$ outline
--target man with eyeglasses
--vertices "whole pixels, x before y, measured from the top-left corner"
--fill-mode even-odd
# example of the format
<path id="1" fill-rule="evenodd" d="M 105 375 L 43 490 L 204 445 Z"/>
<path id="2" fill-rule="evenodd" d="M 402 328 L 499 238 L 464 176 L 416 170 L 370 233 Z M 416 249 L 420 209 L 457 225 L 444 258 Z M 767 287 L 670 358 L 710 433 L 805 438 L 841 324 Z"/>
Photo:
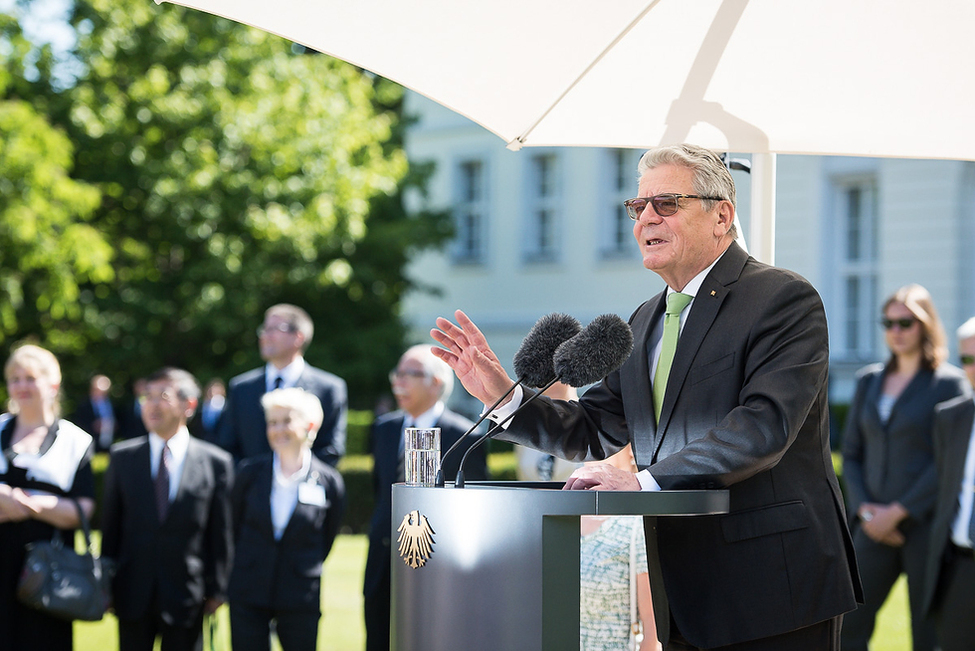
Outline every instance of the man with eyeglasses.
<path id="1" fill-rule="evenodd" d="M 639 197 L 625 202 L 644 265 L 665 280 L 668 289 L 639 306 L 630 319 L 635 345 L 625 364 L 572 403 L 541 398 L 525 405 L 500 437 L 576 461 L 605 459 L 631 442 L 639 472 L 635 475 L 606 464 L 585 465 L 568 480 L 566 488 L 605 490 L 726 489 L 730 492 L 730 513 L 716 516 L 645 519 L 645 525 L 657 632 L 665 649 L 808 650 L 838 649 L 842 614 L 853 610 L 862 596 L 842 498 L 830 458 L 827 391 L 828 341 L 825 311 L 816 290 L 798 274 L 756 262 L 736 242 L 734 181 L 718 154 L 693 145 L 675 145 L 651 150 L 639 161 Z M 451 365 L 469 393 L 491 406 L 513 383 L 475 324 L 461 310 L 456 312 L 457 325 L 441 317 L 431 334 L 442 346 L 434 352 Z M 500 420 L 524 401 L 520 388 L 491 417 Z"/>
<path id="2" fill-rule="evenodd" d="M 233 462 L 229 453 L 190 435 L 186 425 L 198 406 L 200 389 L 190 372 L 177 368 L 162 368 L 147 377 L 140 409 L 148 435 L 113 445 L 105 482 L 101 520 L 103 556 L 115 560 L 118 570 L 112 585 L 113 608 L 118 623 L 119 651 L 145 651 L 153 648 L 154 640 L 161 638 L 161 648 L 176 651 L 199 651 L 202 647 L 203 617 L 214 613 L 225 600 L 233 547 L 229 495 L 233 480 Z"/>
<path id="3" fill-rule="evenodd" d="M 314 332 L 313 321 L 304 309 L 290 304 L 277 304 L 266 310 L 263 324 L 257 330 L 261 357 L 267 362 L 264 366 L 236 376 L 229 382 L 225 408 L 218 423 L 216 440 L 220 446 L 232 453 L 236 461 L 272 452 L 267 440 L 264 412 L 259 399 L 266 393 L 277 388 L 297 387 L 314 394 L 322 403 L 324 418 L 313 443 L 312 452 L 334 468 L 345 451 L 347 412 L 347 388 L 344 380 L 333 374 L 308 364 L 303 355 L 311 343 Z"/>
<path id="4" fill-rule="evenodd" d="M 932 435 L 938 480 L 938 490 L 930 541 L 926 575 L 925 604 L 933 615 L 941 651 L 969 651 L 975 643 L 975 564 L 973 549 L 975 541 L 975 515 L 972 510 L 975 499 L 975 405 L 972 395 L 965 395 L 936 405 Z M 975 317 L 965 322 L 957 331 L 961 365 L 971 384 L 975 388 Z"/>
<path id="5" fill-rule="evenodd" d="M 370 446 L 374 460 L 373 481 L 375 492 L 375 507 L 369 528 L 369 543 L 364 582 L 364 608 L 368 651 L 388 651 L 390 644 L 391 504 L 392 484 L 404 481 L 404 430 L 408 427 L 439 427 L 441 431 L 441 450 L 446 451 L 474 425 L 466 418 L 446 408 L 445 404 L 453 389 L 454 374 L 448 365 L 433 355 L 428 344 L 409 347 L 389 376 L 393 394 L 399 409 L 378 418 L 372 426 Z M 464 466 L 465 478 L 471 480 L 487 480 L 486 446 L 482 445 L 472 451 Z M 455 450 L 444 466 L 444 477 L 453 482 L 461 458 L 477 437 L 472 436 Z"/>

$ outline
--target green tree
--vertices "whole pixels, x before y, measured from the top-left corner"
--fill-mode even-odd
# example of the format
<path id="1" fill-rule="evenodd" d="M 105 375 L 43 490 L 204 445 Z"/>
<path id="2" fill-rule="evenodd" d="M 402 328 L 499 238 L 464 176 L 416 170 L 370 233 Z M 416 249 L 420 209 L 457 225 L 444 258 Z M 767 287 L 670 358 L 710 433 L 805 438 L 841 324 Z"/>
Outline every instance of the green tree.
<path id="1" fill-rule="evenodd" d="M 37 85 L 39 98 L 77 145 L 75 177 L 100 188 L 103 199 L 92 220 L 114 248 L 114 279 L 89 278 L 77 301 L 83 318 L 79 336 L 88 342 L 85 354 L 71 360 L 78 373 L 76 384 L 96 369 L 124 382 L 165 363 L 187 367 L 203 379 L 215 375 L 228 376 L 259 363 L 254 331 L 266 306 L 287 301 L 307 308 L 318 329 L 307 359 L 348 379 L 352 403 L 369 407 L 401 349 L 404 329 L 397 310 L 401 296 L 411 286 L 402 271 L 410 252 L 441 242 L 445 235 L 443 215 L 406 216 L 398 197 L 403 184 L 416 182 L 397 140 L 397 105 L 402 91 L 332 57 L 304 55 L 280 38 L 199 12 L 173 6 L 106 0 L 78 0 L 72 20 L 80 35 L 76 54 L 85 71 L 65 93 Z"/>
<path id="2" fill-rule="evenodd" d="M 18 94 L 30 87 L 24 84 L 26 60 L 33 49 L 10 16 L 0 16 L 0 32 L 5 47 L 0 50 L 0 342 L 5 350 L 17 339 L 28 336 L 60 353 L 80 352 L 85 342 L 77 336 L 76 325 L 83 319 L 78 301 L 81 284 L 110 282 L 113 277 L 111 246 L 90 221 L 100 200 L 97 187 L 71 179 L 69 175 L 73 162 L 73 147 L 67 136 L 51 124 Z"/>

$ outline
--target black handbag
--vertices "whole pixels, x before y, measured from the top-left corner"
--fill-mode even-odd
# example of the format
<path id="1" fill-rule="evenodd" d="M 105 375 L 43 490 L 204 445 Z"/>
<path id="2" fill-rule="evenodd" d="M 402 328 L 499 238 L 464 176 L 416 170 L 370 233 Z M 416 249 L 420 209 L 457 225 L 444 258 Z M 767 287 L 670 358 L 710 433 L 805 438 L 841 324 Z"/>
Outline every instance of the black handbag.
<path id="1" fill-rule="evenodd" d="M 26 545 L 26 558 L 17 588 L 17 597 L 21 603 L 65 620 L 100 621 L 110 604 L 110 582 L 114 573 L 109 559 L 100 559 L 93 554 L 91 546 L 90 524 L 77 500 L 72 500 L 78 511 L 84 534 L 87 552 L 83 554 L 76 553 L 72 546 L 64 546 L 61 529 L 56 529 L 51 541 L 32 542 Z"/>

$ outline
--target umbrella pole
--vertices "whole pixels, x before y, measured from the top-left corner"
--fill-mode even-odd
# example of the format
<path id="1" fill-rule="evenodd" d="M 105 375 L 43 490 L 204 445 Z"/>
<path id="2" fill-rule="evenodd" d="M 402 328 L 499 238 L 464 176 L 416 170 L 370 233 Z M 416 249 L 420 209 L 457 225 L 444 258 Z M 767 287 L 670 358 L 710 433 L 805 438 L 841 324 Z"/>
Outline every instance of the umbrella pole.
<path id="1" fill-rule="evenodd" d="M 748 243 L 750 253 L 757 259 L 768 264 L 775 264 L 775 240 L 776 157 L 775 153 L 752 153 L 750 174 L 751 186 L 751 208 Z"/>

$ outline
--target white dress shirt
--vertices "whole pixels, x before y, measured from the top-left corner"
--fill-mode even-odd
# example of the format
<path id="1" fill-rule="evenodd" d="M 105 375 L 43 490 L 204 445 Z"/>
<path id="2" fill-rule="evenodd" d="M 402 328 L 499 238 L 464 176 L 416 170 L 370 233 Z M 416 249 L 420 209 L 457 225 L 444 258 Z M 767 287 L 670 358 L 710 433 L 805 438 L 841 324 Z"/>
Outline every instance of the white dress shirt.
<path id="1" fill-rule="evenodd" d="M 298 501 L 299 485 L 306 480 L 310 472 L 311 454 L 310 449 L 306 448 L 302 452 L 302 460 L 300 469 L 292 475 L 285 475 L 282 471 L 278 454 L 274 452 L 273 459 L 273 477 L 270 495 L 270 502 L 271 518 L 275 541 L 280 539 L 294 512 Z"/>

